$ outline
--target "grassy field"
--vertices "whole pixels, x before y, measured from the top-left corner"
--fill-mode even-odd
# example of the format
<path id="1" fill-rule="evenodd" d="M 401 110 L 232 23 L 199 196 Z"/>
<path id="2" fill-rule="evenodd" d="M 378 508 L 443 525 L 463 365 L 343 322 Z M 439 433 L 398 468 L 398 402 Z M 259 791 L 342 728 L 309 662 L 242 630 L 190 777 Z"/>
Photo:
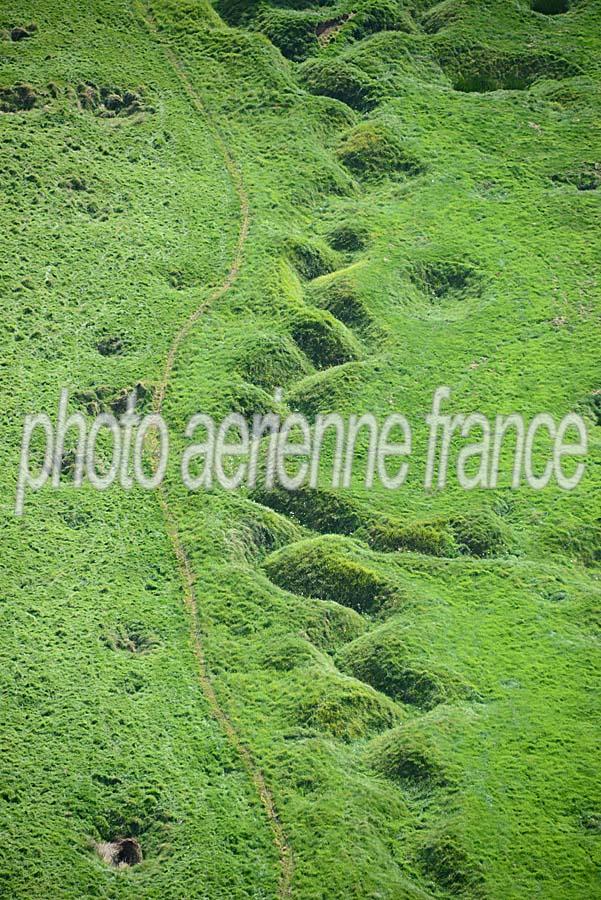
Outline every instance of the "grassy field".
<path id="1" fill-rule="evenodd" d="M 329 4 L 299 0 L 76 0 L 4 0 L 0 14 L 1 285 L 2 289 L 0 497 L 0 897 L 7 900 L 104 898 L 348 900 L 463 897 L 502 900 L 585 900 L 600 896 L 599 684 L 600 520 L 601 3 L 596 0 L 413 0 L 343 0 Z M 364 488 L 361 464 L 348 491 L 334 492 L 327 482 L 312 492 L 185 490 L 177 472 L 190 416 L 271 410 L 280 386 L 279 412 L 405 414 L 415 427 L 413 461 L 407 483 L 397 491 Z M 88 415 L 114 406 L 134 387 L 168 421 L 173 445 L 168 476 L 161 492 L 60 488 L 29 495 L 24 518 L 13 515 L 23 418 L 28 411 L 55 414 L 61 388 L 69 388 L 72 408 Z M 584 415 L 590 436 L 586 476 L 574 491 L 511 489 L 509 453 L 497 490 L 423 490 L 427 413 L 438 385 L 452 387 L 451 409 L 462 412 Z M 105 864 L 97 847 L 129 836 L 140 843 L 142 862 L 118 868 Z"/>

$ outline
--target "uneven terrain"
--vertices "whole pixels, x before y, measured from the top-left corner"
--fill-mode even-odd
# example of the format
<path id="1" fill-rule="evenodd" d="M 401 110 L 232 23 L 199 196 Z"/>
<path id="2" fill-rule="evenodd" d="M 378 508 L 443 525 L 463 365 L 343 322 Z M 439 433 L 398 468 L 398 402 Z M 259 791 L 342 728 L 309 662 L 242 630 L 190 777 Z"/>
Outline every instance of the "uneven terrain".
<path id="1" fill-rule="evenodd" d="M 2 170 L 1 492 L 0 619 L 0 898 L 28 898 L 298 898 L 304 900 L 449 897 L 563 900 L 601 896 L 599 757 L 600 449 L 601 4 L 596 0 L 492 0 L 299 2 L 55 0 L 4 0 L 0 14 L 0 154 Z M 321 488 L 310 491 L 185 491 L 178 474 L 185 424 L 192 414 L 265 411 L 409 416 L 416 434 L 409 481 L 400 490 L 366 489 L 360 463 L 350 490 L 333 491 L 325 464 Z M 29 496 L 22 520 L 12 515 L 23 417 L 28 412 L 56 412 L 61 387 L 69 388 L 72 411 L 116 410 L 131 389 L 168 420 L 173 443 L 170 470 L 161 492 L 74 489 L 69 483 Z M 427 412 L 437 386 L 450 385 L 454 412 L 583 414 L 590 434 L 586 476 L 575 491 L 512 489 L 509 452 L 499 489 L 423 491 Z"/>

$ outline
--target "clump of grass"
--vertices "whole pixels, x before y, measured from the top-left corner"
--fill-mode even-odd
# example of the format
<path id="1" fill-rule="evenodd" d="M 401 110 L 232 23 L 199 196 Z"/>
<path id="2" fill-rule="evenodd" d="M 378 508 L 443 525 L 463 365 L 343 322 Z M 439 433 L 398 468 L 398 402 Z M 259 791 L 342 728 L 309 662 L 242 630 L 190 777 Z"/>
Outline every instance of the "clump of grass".
<path id="1" fill-rule="evenodd" d="M 359 124 L 346 135 L 338 150 L 338 158 L 355 176 L 368 180 L 377 180 L 389 175 L 397 175 L 401 174 L 411 176 L 417 175 L 424 171 L 424 166 L 387 123 L 379 121 L 368 121 Z"/>
<path id="2" fill-rule="evenodd" d="M 500 517 L 490 511 L 482 510 L 451 517 L 449 522 L 458 545 L 460 552 L 482 558 L 489 558 L 503 555 L 508 551 L 510 544 L 510 535 L 507 527 Z"/>
<path id="3" fill-rule="evenodd" d="M 274 553 L 264 561 L 265 570 L 272 581 L 285 589 L 305 596 L 332 600 L 361 612 L 373 611 L 396 596 L 395 588 L 386 579 L 349 555 L 349 545 L 339 537 L 330 536 L 301 541 Z"/>
<path id="4" fill-rule="evenodd" d="M 375 522 L 369 527 L 368 534 L 369 543 L 374 549 L 385 552 L 390 552 L 400 550 L 407 550 L 439 557 L 456 557 L 459 553 L 459 548 L 448 522 L 441 520 L 418 522 L 407 525 L 395 520 L 388 519 L 383 521 Z"/>

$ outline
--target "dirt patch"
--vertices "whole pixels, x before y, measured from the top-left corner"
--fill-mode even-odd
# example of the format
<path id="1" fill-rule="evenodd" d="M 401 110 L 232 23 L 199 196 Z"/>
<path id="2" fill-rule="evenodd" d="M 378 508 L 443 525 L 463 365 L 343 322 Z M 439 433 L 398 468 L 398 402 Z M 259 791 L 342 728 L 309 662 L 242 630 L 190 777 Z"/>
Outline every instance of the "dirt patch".
<path id="1" fill-rule="evenodd" d="M 43 95 L 37 91 L 29 84 L 23 83 L 8 87 L 0 87 L 0 112 L 9 113 L 14 113 L 24 111 L 29 111 L 42 104 L 43 99 Z"/>
<path id="2" fill-rule="evenodd" d="M 329 19 L 318 24 L 315 30 L 318 41 L 321 46 L 326 46 L 340 31 L 344 24 L 353 19 L 355 14 L 351 12 L 335 18 Z"/>
<path id="3" fill-rule="evenodd" d="M 141 88 L 136 91 L 107 86 L 98 86 L 91 82 L 79 83 L 77 90 L 78 102 L 81 109 L 92 111 L 100 117 L 111 118 L 118 116 L 124 117 L 143 112 L 154 112 L 153 108 L 147 105 L 143 98 Z"/>
<path id="4" fill-rule="evenodd" d="M 114 868 L 120 868 L 131 867 L 142 862 L 143 858 L 142 850 L 139 843 L 135 838 L 127 837 L 121 837 L 111 842 L 105 842 L 96 844 L 96 850 L 101 859 L 108 865 Z"/>

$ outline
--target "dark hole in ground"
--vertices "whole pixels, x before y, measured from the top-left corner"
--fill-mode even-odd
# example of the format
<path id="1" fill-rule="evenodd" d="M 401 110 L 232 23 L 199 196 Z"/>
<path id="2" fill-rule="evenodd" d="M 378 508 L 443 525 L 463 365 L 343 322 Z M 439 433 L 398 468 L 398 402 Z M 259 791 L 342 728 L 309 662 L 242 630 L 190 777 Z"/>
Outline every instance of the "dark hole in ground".
<path id="1" fill-rule="evenodd" d="M 12 29 L 10 33 L 10 37 L 13 42 L 17 42 L 32 37 L 37 29 L 37 25 L 31 24 L 25 27 L 17 26 Z"/>
<path id="2" fill-rule="evenodd" d="M 103 356 L 112 356 L 121 354 L 123 352 L 125 345 L 122 337 L 116 336 L 110 336 L 101 340 L 97 345 L 98 352 Z"/>
<path id="3" fill-rule="evenodd" d="M 601 163 L 591 163 L 574 170 L 550 176 L 555 183 L 570 185 L 583 192 L 597 190 L 601 185 Z"/>
<path id="4" fill-rule="evenodd" d="M 86 182 L 83 178 L 78 176 L 73 177 L 68 179 L 64 182 L 64 189 L 71 190 L 77 192 L 84 192 L 88 190 Z"/>
<path id="5" fill-rule="evenodd" d="M 462 299 L 475 284 L 477 280 L 475 272 L 468 266 L 458 263 L 435 262 L 433 263 L 425 263 L 417 266 L 411 276 L 414 283 L 436 300 L 453 299 Z"/>
<path id="6" fill-rule="evenodd" d="M 570 8 L 570 0 L 532 0 L 531 8 L 535 12 L 547 15 L 556 15 L 568 12 Z"/>
<path id="7" fill-rule="evenodd" d="M 115 841 L 103 843 L 97 845 L 97 852 L 104 862 L 116 868 L 130 867 L 139 864 L 143 859 L 142 849 L 138 841 L 134 838 L 125 837 L 127 838 L 117 838 Z"/>
<path id="8" fill-rule="evenodd" d="M 103 638 L 104 643 L 111 649 L 117 651 L 123 651 L 136 654 L 145 653 L 150 651 L 157 646 L 159 642 L 157 637 L 153 634 L 149 633 L 140 625 L 120 625 L 114 631 Z"/>
<path id="9" fill-rule="evenodd" d="M 329 235 L 329 241 L 332 248 L 338 251 L 351 252 L 363 250 L 368 240 L 368 233 L 366 229 L 361 227 L 350 224 L 344 224 L 338 226 L 331 231 Z"/>
<path id="10" fill-rule="evenodd" d="M 140 92 L 105 86 L 99 87 L 92 82 L 78 84 L 78 98 L 81 108 L 95 111 L 99 116 L 112 117 L 119 115 L 126 116 L 145 111 L 152 112 L 152 108 L 146 105 Z"/>
<path id="11" fill-rule="evenodd" d="M 601 426 L 601 389 L 592 393 L 591 393 L 584 403 L 586 410 L 592 417 L 596 426 Z"/>
<path id="12" fill-rule="evenodd" d="M 581 820 L 583 828 L 588 831 L 601 834 L 601 813 L 588 813 L 583 816 Z"/>

